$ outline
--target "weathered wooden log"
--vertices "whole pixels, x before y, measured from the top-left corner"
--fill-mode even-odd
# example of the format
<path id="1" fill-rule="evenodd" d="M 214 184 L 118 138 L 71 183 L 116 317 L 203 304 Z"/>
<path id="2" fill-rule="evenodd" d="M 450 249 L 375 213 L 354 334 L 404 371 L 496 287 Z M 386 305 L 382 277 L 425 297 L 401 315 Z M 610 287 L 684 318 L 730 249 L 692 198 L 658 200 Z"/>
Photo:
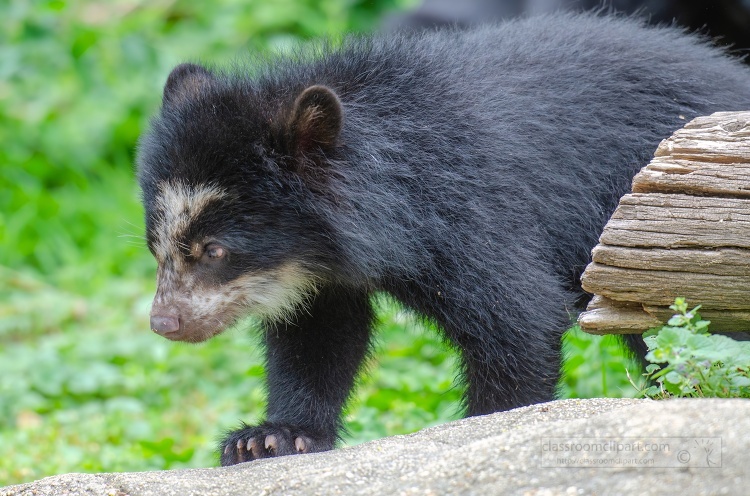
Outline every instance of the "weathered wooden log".
<path id="1" fill-rule="evenodd" d="M 600 296 L 595 296 L 585 312 L 579 316 L 579 325 L 590 334 L 604 335 L 609 334 L 641 334 L 645 330 L 663 325 L 675 313 L 666 306 L 657 306 L 645 305 L 635 302 L 619 302 Z M 711 328 L 725 332 L 745 331 L 750 328 L 750 311 L 714 310 L 701 308 L 701 315 L 703 319 L 711 321 Z"/>
<path id="2" fill-rule="evenodd" d="M 624 196 L 600 237 L 600 243 L 619 246 L 659 248 L 704 248 L 733 247 L 750 248 L 750 199 L 699 197 L 680 194 L 645 193 L 637 193 Z"/>
<path id="3" fill-rule="evenodd" d="M 596 295 L 589 304 L 586 311 L 579 316 L 579 324 L 581 328 L 592 334 L 631 334 L 642 333 L 646 329 L 661 325 L 661 321 L 645 311 L 642 305 L 636 302 L 619 302 Z"/>
<path id="4" fill-rule="evenodd" d="M 750 331 L 750 112 L 722 112 L 695 119 L 660 144 L 651 163 L 642 169 L 633 181 L 633 193 L 624 196 L 592 252 L 592 262 L 583 274 L 582 283 L 585 290 L 596 295 L 579 320 L 582 329 L 593 334 L 641 333 L 668 320 L 672 313 L 668 307 L 678 295 L 687 298 L 689 304 L 702 304 L 702 317 L 712 321 L 712 331 Z"/>
<path id="5" fill-rule="evenodd" d="M 727 164 L 723 163 L 699 162 L 692 160 L 675 159 L 671 158 L 667 160 L 657 157 L 634 178 L 633 191 L 640 193 L 662 192 L 667 193 L 683 193 L 697 195 L 709 195 L 720 196 L 732 191 L 732 196 L 740 198 L 750 198 L 750 164 L 734 163 Z M 731 170 L 727 171 L 727 165 L 732 165 Z"/>
<path id="6" fill-rule="evenodd" d="M 586 269 L 586 290 L 616 301 L 646 303 L 644 304 L 668 306 L 673 303 L 676 297 L 684 297 L 690 302 L 703 305 L 707 308 L 731 309 L 735 310 L 750 309 L 750 276 L 721 276 L 691 272 L 664 271 L 627 269 L 592 263 Z"/>
<path id="7" fill-rule="evenodd" d="M 592 260 L 598 264 L 633 269 L 661 271 L 686 272 L 732 276 L 750 276 L 750 250 L 735 248 L 722 248 L 710 250 L 692 249 L 671 249 L 657 250 L 642 248 L 626 247 L 598 244 L 592 252 Z"/>

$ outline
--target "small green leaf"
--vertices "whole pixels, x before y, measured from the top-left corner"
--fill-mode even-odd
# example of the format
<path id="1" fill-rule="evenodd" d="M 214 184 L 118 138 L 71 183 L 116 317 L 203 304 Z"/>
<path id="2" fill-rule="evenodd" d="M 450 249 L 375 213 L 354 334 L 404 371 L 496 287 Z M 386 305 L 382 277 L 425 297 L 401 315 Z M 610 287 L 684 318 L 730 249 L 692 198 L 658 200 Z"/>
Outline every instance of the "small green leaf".
<path id="1" fill-rule="evenodd" d="M 652 397 L 661 394 L 661 390 L 658 386 L 652 385 L 647 388 L 643 391 L 646 396 L 648 396 Z"/>
<path id="2" fill-rule="evenodd" d="M 660 370 L 661 367 L 658 365 L 654 363 L 652 363 L 648 365 L 645 370 L 647 374 L 652 374 L 657 371 Z"/>
<path id="3" fill-rule="evenodd" d="M 670 326 L 679 327 L 684 326 L 687 322 L 687 321 L 683 315 L 674 315 L 668 320 L 667 324 Z"/>
<path id="4" fill-rule="evenodd" d="M 668 373 L 667 373 L 665 377 L 665 380 L 670 383 L 674 384 L 678 384 L 682 382 L 683 382 L 683 377 L 679 374 L 676 372 L 672 371 Z"/>

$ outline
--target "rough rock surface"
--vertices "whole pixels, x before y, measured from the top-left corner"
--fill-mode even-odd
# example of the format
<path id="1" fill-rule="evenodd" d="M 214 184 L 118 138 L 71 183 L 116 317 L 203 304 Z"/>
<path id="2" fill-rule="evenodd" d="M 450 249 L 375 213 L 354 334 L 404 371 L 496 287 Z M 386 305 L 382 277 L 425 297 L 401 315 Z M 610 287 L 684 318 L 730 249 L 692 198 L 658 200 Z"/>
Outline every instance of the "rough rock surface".
<path id="1" fill-rule="evenodd" d="M 196 469 L 138 473 L 72 474 L 50 477 L 36 482 L 0 489 L 0 496 L 23 495 L 159 495 L 293 495 L 297 494 L 454 495 L 522 494 L 533 495 L 574 494 L 748 494 L 750 479 L 746 456 L 750 451 L 750 400 L 701 399 L 660 401 L 615 399 L 559 400 L 482 417 L 466 419 L 423 430 L 412 435 L 392 437 L 332 452 L 257 461 L 226 468 Z M 551 453 L 550 447 L 569 443 L 587 446 L 602 441 L 612 448 L 619 445 L 618 452 Z M 559 458 L 586 457 L 588 466 L 567 467 Z M 621 451 L 629 447 L 662 445 L 658 453 Z M 653 462 L 635 466 L 631 458 L 653 458 Z M 605 465 L 602 459 L 614 459 L 614 465 Z"/>

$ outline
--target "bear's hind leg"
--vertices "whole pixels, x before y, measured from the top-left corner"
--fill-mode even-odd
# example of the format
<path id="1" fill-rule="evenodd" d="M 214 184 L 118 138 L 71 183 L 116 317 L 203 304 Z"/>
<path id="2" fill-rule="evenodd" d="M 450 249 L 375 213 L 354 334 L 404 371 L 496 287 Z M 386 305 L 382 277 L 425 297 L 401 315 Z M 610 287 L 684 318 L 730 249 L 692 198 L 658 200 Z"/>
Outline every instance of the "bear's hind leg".
<path id="1" fill-rule="evenodd" d="M 432 298 L 418 302 L 422 312 L 434 318 L 452 343 L 457 347 L 462 359 L 462 376 L 467 388 L 465 400 L 468 415 L 479 415 L 554 400 L 560 374 L 562 333 L 573 324 L 566 308 L 571 308 L 572 296 L 553 275 L 537 271 L 525 275 L 524 281 L 490 283 L 482 287 L 462 287 L 459 280 L 439 285 L 444 289 L 436 299 L 432 290 Z M 426 298 L 427 291 L 421 291 Z"/>

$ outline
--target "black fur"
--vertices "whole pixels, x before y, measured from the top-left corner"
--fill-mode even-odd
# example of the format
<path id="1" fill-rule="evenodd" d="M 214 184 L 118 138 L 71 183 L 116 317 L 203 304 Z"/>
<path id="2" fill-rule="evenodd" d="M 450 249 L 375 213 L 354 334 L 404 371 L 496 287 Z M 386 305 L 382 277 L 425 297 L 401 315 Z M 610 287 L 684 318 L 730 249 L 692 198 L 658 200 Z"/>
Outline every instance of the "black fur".
<path id="1" fill-rule="evenodd" d="M 332 448 L 340 425 L 340 412 L 368 347 L 373 316 L 367 299 L 374 291 L 385 291 L 413 310 L 435 321 L 462 355 L 468 415 L 489 413 L 553 399 L 559 374 L 561 337 L 582 294 L 578 280 L 604 225 L 637 170 L 647 163 L 659 142 L 694 117 L 718 111 L 750 108 L 750 69 L 699 39 L 672 28 L 645 28 L 639 20 L 591 15 L 565 15 L 525 19 L 466 32 L 449 31 L 346 41 L 341 48 L 312 50 L 299 57 L 279 58 L 254 69 L 253 77 L 242 73 L 206 75 L 193 65 L 175 69 L 189 75 L 187 92 L 169 78 L 163 109 L 141 141 L 139 161 L 149 240 L 153 241 L 153 211 L 159 183 L 177 179 L 189 184 L 216 184 L 232 193 L 232 199 L 208 209 L 194 229 L 218 239 L 231 253 L 224 269 L 227 281 L 239 274 L 270 269 L 292 259 L 317 276 L 319 291 L 289 321 L 265 322 L 269 392 L 268 423 L 229 434 L 222 445 L 222 465 L 293 451 L 299 437 L 306 452 Z M 301 138 L 294 125 L 301 94 L 312 85 L 322 88 L 316 115 L 322 128 Z"/>

